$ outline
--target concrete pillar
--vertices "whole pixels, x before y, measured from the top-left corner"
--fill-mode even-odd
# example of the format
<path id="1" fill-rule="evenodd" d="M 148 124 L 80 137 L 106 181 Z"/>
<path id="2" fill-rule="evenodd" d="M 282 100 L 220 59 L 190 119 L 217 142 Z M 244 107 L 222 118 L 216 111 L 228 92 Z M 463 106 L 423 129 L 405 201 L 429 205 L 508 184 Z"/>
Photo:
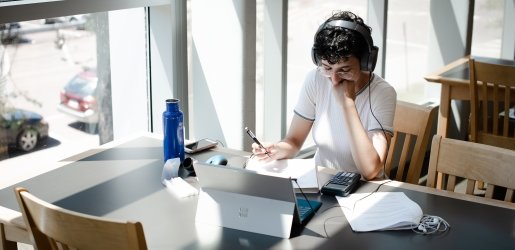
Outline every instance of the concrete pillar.
<path id="1" fill-rule="evenodd" d="M 388 0 L 368 0 L 368 25 L 372 27 L 372 36 L 374 43 L 374 45 L 379 47 L 379 50 L 376 67 L 374 73 L 384 78 L 385 76 L 385 66 L 384 59 L 386 55 L 386 42 L 387 26 L 387 22 Z"/>
<path id="2" fill-rule="evenodd" d="M 472 24 L 472 20 L 474 8 L 474 0 L 467 1 L 457 0 L 451 0 L 447 1 L 430 1 L 430 11 L 431 25 L 429 37 L 428 56 L 428 73 L 433 72 L 442 67 L 458 59 L 470 54 L 471 44 Z M 451 101 L 452 110 L 448 129 L 448 137 L 459 139 L 468 139 L 468 133 L 469 102 L 457 101 Z M 427 86 L 427 91 L 432 98 L 439 99 L 440 91 L 440 85 Z"/>
<path id="3" fill-rule="evenodd" d="M 503 29 L 502 37 L 501 52 L 501 59 L 515 60 L 515 29 L 512 27 L 515 22 L 515 0 L 505 0 L 504 16 Z"/>
<path id="4" fill-rule="evenodd" d="M 263 119 L 259 122 L 263 123 L 264 141 L 279 141 L 286 135 L 286 112 L 287 70 L 287 40 L 288 0 L 264 0 L 264 47 L 263 51 L 264 55 L 264 61 L 263 65 L 264 73 L 264 99 Z"/>
<path id="5" fill-rule="evenodd" d="M 230 148 L 249 150 L 251 144 L 244 131 L 244 126 L 255 127 L 255 97 L 256 33 L 256 0 L 219 0 L 215 1 L 205 0 L 191 0 L 192 44 L 191 60 L 192 64 L 192 85 L 190 119 L 192 123 L 190 127 L 190 138 L 201 139 L 206 137 L 220 141 Z"/>

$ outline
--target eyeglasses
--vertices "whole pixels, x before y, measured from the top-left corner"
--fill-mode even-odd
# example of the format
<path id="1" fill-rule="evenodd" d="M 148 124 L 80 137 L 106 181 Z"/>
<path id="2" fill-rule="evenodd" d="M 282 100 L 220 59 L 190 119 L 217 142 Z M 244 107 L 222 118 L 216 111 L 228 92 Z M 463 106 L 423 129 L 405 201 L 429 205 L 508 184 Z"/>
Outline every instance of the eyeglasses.
<path id="1" fill-rule="evenodd" d="M 330 78 L 332 77 L 334 71 L 326 69 L 324 66 L 318 66 L 317 68 L 323 76 Z M 350 71 L 346 71 L 340 70 L 341 71 L 334 72 L 338 77 L 343 79 L 347 79 L 352 77 L 352 73 Z"/>

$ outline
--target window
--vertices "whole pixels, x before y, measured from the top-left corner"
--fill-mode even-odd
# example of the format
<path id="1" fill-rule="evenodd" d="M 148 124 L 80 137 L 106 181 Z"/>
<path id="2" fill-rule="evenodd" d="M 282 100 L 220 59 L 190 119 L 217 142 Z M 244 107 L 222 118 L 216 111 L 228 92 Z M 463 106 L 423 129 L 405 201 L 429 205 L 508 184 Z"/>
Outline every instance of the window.
<path id="1" fill-rule="evenodd" d="M 12 158 L 12 161 L 4 160 L 4 164 L 11 162 L 19 162 L 23 157 L 33 162 L 38 162 L 37 157 L 49 158 L 48 154 L 62 157 L 99 144 L 97 127 L 99 110 L 96 92 L 97 83 L 96 68 L 97 63 L 95 21 L 92 14 L 49 18 L 5 24 L 0 32 L 2 40 L 2 87 L 2 112 L 4 119 L 2 125 L 2 135 L 3 157 Z"/>
<path id="2" fill-rule="evenodd" d="M 425 92 L 424 88 L 427 83 L 423 78 L 427 73 L 428 51 L 428 40 L 430 16 L 429 15 L 429 1 L 418 1 L 396 0 L 394 1 L 389 1 L 388 10 L 386 51 L 385 66 L 385 79 L 396 89 L 399 100 L 422 104 L 425 99 Z"/>
<path id="3" fill-rule="evenodd" d="M 132 2 L 119 1 L 115 4 L 94 3 L 70 5 L 64 1 L 56 3 L 45 3 L 54 6 L 42 19 L 30 19 L 30 13 L 34 13 L 45 4 L 15 6 L 23 11 L 16 15 L 11 15 L 8 7 L 0 7 L 0 59 L 1 76 L 0 81 L 1 108 L 0 125 L 0 153 L 1 169 L 0 182 L 2 187 L 67 164 L 66 158 L 70 156 L 107 142 L 117 136 L 122 137 L 135 131 L 149 131 L 148 64 L 149 32 L 146 5 L 154 5 L 156 1 L 141 1 L 139 7 Z M 45 133 L 48 137 L 32 149 L 32 143 Z"/>
<path id="4" fill-rule="evenodd" d="M 504 11 L 505 1 L 491 0 L 479 0 L 475 2 L 473 24 L 473 30 L 471 52 L 472 55 L 479 56 L 496 58 L 500 58 L 501 54 L 501 45 Z"/>

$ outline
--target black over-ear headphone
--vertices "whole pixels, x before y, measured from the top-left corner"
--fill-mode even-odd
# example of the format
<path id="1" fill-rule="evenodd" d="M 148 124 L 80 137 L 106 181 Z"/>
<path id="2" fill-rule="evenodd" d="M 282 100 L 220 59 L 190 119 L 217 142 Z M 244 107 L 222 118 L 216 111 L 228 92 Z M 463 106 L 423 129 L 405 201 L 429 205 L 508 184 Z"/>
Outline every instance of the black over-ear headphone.
<path id="1" fill-rule="evenodd" d="M 373 45 L 373 41 L 369 30 L 360 24 L 356 22 L 347 21 L 343 20 L 332 20 L 334 21 L 325 22 L 319 27 L 314 37 L 315 41 L 320 31 L 329 26 L 333 26 L 340 27 L 353 30 L 359 33 L 364 39 L 366 41 L 368 50 L 361 56 L 360 61 L 360 69 L 372 72 L 374 69 L 376 64 L 378 52 L 378 47 Z M 312 50 L 312 59 L 315 65 L 319 65 L 319 61 L 315 54 L 315 49 L 313 45 Z"/>

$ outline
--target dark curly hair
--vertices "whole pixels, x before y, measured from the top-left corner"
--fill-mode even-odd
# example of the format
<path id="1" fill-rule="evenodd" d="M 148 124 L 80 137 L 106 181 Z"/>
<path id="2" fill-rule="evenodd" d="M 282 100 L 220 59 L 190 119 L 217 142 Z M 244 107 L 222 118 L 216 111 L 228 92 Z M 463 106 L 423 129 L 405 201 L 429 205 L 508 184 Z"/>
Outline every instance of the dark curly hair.
<path id="1" fill-rule="evenodd" d="M 325 60 L 332 64 L 337 63 L 350 56 L 354 56 L 360 59 L 363 54 L 368 50 L 368 44 L 359 32 L 341 27 L 335 26 L 329 26 L 325 27 L 321 26 L 314 39 L 313 52 L 318 61 Z M 372 29 L 364 23 L 362 18 L 349 11 L 340 11 L 335 13 L 329 18 L 322 25 L 334 20 L 344 20 L 358 23 L 367 29 L 371 32 Z"/>

